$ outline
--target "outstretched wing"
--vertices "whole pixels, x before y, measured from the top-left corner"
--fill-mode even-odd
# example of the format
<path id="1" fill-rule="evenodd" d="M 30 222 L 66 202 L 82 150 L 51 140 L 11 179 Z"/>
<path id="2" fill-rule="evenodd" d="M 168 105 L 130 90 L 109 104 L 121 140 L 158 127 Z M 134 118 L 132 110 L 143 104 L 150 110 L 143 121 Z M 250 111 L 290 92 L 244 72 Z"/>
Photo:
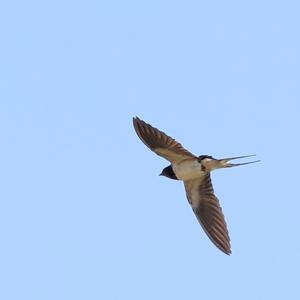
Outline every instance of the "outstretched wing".
<path id="1" fill-rule="evenodd" d="M 133 123 L 135 130 L 137 134 L 144 144 L 157 154 L 163 157 L 168 160 L 172 163 L 177 163 L 183 160 L 187 159 L 196 158 L 193 154 L 188 151 L 179 143 L 174 139 L 167 135 L 163 132 L 153 127 L 137 117 L 133 119 Z"/>
<path id="2" fill-rule="evenodd" d="M 231 253 L 230 240 L 226 224 L 222 210 L 219 201 L 215 195 L 214 192 L 211 181 L 210 175 L 208 172 L 204 177 L 184 182 L 186 191 L 187 197 L 197 218 L 199 222 L 210 239 L 220 250 L 229 255 Z"/>

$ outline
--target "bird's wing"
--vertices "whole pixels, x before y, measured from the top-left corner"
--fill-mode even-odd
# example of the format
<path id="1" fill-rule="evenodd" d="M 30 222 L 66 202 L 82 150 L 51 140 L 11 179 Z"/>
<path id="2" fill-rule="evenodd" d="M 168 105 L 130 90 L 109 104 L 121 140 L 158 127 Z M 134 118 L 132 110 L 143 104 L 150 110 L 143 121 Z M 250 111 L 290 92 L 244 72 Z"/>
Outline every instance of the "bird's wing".
<path id="1" fill-rule="evenodd" d="M 137 118 L 133 118 L 133 123 L 135 130 L 137 134 L 144 144 L 157 154 L 163 157 L 168 160 L 172 163 L 177 163 L 183 160 L 188 159 L 195 158 L 197 157 L 188 151 L 179 143 L 177 141 L 156 128 L 155 128 L 136 117 Z"/>
<path id="2" fill-rule="evenodd" d="M 196 216 L 199 222 L 210 239 L 220 250 L 229 255 L 231 253 L 230 240 L 226 224 L 222 210 L 218 200 L 214 193 L 211 181 L 210 175 L 208 172 L 204 177 L 187 181 L 184 182 L 185 187 L 188 200 L 189 201 Z"/>

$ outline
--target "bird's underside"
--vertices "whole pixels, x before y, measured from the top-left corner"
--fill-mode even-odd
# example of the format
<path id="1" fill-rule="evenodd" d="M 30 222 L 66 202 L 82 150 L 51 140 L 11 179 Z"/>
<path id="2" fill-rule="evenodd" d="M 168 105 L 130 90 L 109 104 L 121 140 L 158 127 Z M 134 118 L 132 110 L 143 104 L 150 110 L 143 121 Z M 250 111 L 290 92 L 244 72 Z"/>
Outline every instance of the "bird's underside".
<path id="1" fill-rule="evenodd" d="M 183 178 L 187 198 L 200 224 L 212 242 L 222 251 L 227 254 L 231 254 L 230 244 L 230 240 L 226 224 L 219 201 L 214 193 L 210 177 L 210 172 L 203 170 L 197 156 L 194 155 L 187 150 L 178 142 L 161 131 L 155 128 L 136 117 L 133 120 L 134 127 L 137 134 L 144 144 L 157 154 L 170 161 L 173 169 L 176 175 L 176 168 L 181 164 L 187 161 L 194 161 L 199 164 L 199 176 L 195 176 L 191 178 Z"/>

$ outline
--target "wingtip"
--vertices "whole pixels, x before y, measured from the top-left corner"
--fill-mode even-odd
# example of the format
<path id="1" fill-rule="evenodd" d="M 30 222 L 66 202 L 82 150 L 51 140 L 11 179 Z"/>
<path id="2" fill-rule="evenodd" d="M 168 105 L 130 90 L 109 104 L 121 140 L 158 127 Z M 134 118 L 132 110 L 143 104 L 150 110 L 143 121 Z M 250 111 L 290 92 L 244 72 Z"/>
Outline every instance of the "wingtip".
<path id="1" fill-rule="evenodd" d="M 219 250 L 222 250 L 220 251 L 229 256 L 233 253 L 232 252 L 230 248 L 228 248 L 220 247 L 220 245 L 216 245 Z"/>
<path id="2" fill-rule="evenodd" d="M 229 256 L 233 253 L 231 252 L 233 251 L 229 250 L 223 253 L 225 253 L 225 254 Z"/>
<path id="3" fill-rule="evenodd" d="M 133 120 L 139 120 L 141 119 L 137 116 L 135 116 L 134 115 Z"/>
<path id="4" fill-rule="evenodd" d="M 232 254 L 231 248 L 223 247 L 219 246 L 221 245 L 216 245 L 219 249 L 220 250 L 225 254 L 229 256 Z"/>
<path id="5" fill-rule="evenodd" d="M 139 121 L 138 117 L 133 117 L 132 122 L 133 122 L 133 126 L 135 130 L 139 137 L 138 121 Z"/>
<path id="6" fill-rule="evenodd" d="M 136 116 L 132 118 L 133 124 L 135 125 L 139 123 L 140 123 L 144 122 L 137 116 Z"/>
<path id="7" fill-rule="evenodd" d="M 137 116 L 136 116 L 132 118 L 132 121 L 135 128 L 136 128 L 137 124 L 140 120 Z"/>

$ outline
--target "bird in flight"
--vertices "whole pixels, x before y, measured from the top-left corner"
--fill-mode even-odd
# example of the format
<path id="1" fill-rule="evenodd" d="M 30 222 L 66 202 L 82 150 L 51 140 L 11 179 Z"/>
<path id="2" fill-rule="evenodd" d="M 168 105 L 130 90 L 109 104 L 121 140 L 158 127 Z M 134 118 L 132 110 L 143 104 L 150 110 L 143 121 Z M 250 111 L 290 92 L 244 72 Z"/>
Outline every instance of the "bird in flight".
<path id="1" fill-rule="evenodd" d="M 259 160 L 242 163 L 229 163 L 235 159 L 240 159 L 253 156 L 251 155 L 227 158 L 220 159 L 216 159 L 208 155 L 204 155 L 196 156 L 187 150 L 177 141 L 158 129 L 153 127 L 137 117 L 133 118 L 133 126 L 138 136 L 144 144 L 158 155 L 168 160 L 171 164 L 162 170 L 161 175 L 176 180 L 183 180 L 187 198 L 199 222 L 207 235 L 214 244 L 227 255 L 231 254 L 230 238 L 225 220 L 218 198 L 215 196 L 210 176 L 210 172 L 216 169 L 233 167 L 258 162 Z"/>

